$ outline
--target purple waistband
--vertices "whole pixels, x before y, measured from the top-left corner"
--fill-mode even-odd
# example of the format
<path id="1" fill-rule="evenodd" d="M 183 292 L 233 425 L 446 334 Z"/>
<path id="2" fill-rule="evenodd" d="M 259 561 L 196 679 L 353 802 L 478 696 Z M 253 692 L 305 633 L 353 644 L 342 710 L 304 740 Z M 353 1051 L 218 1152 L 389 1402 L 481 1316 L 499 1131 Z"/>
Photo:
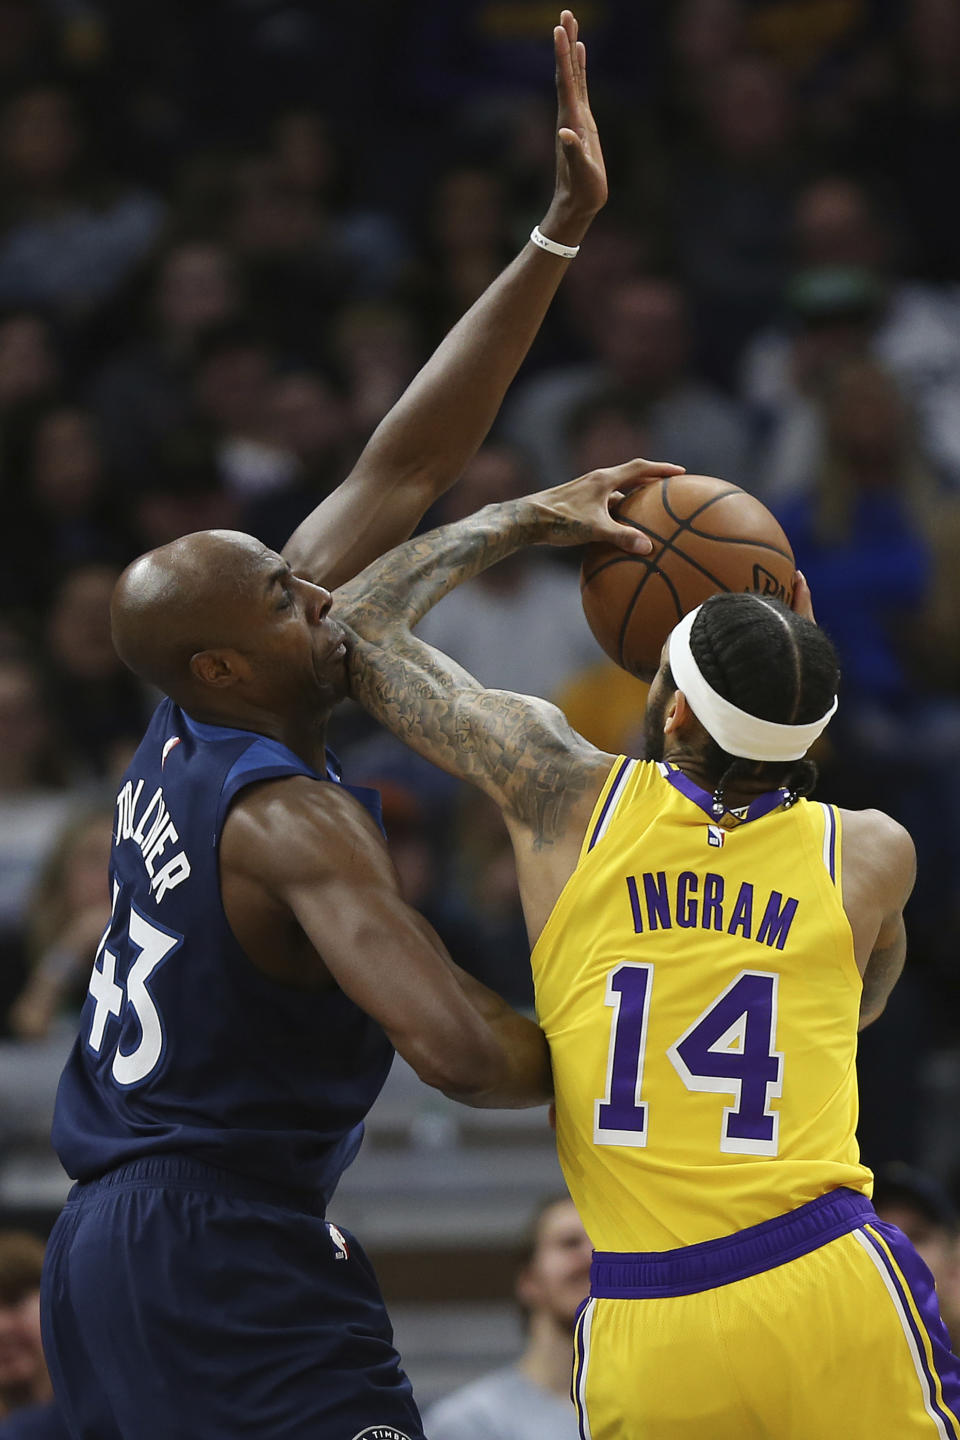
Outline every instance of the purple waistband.
<path id="1" fill-rule="evenodd" d="M 591 1268 L 591 1296 L 598 1298 L 657 1298 L 697 1293 L 744 1279 L 791 1261 L 876 1218 L 872 1204 L 866 1195 L 841 1187 L 787 1213 L 725 1237 L 669 1251 L 638 1253 L 595 1252 Z"/>

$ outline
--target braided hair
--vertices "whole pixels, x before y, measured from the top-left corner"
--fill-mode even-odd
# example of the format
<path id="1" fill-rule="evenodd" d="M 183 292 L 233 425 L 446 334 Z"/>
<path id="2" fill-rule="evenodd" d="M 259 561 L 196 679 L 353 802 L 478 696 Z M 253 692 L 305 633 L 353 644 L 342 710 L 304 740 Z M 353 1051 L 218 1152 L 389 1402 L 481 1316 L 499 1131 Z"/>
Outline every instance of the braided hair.
<path id="1" fill-rule="evenodd" d="M 839 683 L 839 664 L 833 644 L 821 629 L 777 600 L 750 593 L 722 593 L 705 601 L 690 632 L 690 649 L 704 679 L 725 700 L 758 718 L 782 724 L 808 724 L 820 718 L 831 706 Z M 797 761 L 765 762 L 732 756 L 711 738 L 704 756 L 710 777 L 716 777 L 714 801 L 718 811 L 724 809 L 724 792 L 739 780 L 761 781 L 770 789 L 782 787 L 789 791 L 788 804 L 811 792 L 817 780 L 817 765 L 805 757 Z"/>

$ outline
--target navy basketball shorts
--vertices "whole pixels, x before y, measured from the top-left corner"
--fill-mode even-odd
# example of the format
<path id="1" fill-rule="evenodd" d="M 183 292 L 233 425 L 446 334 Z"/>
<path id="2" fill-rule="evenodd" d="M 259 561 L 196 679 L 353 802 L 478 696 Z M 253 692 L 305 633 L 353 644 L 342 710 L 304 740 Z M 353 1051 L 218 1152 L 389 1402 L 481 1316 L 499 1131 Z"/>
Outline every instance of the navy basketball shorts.
<path id="1" fill-rule="evenodd" d="M 157 1157 L 123 1166 L 99 1180 L 75 1187 L 51 1234 L 43 1277 L 42 1316 L 44 1345 L 57 1400 L 74 1440 L 236 1440 L 242 1436 L 279 1440 L 423 1440 L 422 1422 L 397 1353 L 378 1282 L 358 1242 L 282 1194 L 179 1157 Z"/>

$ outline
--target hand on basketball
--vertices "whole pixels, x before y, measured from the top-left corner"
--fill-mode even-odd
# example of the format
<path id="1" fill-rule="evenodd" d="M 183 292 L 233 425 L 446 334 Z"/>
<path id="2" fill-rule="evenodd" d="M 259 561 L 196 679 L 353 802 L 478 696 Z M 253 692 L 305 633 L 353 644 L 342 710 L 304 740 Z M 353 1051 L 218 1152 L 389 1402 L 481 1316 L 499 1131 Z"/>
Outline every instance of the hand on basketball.
<path id="1" fill-rule="evenodd" d="M 574 480 L 529 497 L 543 521 L 543 543 L 559 546 L 567 546 L 604 541 L 635 555 L 644 555 L 651 551 L 652 545 L 647 536 L 629 519 L 618 519 L 612 512 L 628 493 L 646 484 L 684 473 L 683 467 L 667 463 L 634 459 L 618 466 L 592 471 Z"/>
<path id="2" fill-rule="evenodd" d="M 583 231 L 571 236 L 566 228 L 581 221 L 588 223 L 606 202 L 608 192 L 606 172 L 596 124 L 590 109 L 586 78 L 586 54 L 583 42 L 578 39 L 578 22 L 571 11 L 563 10 L 560 25 L 554 27 L 555 73 L 558 103 L 558 121 L 556 155 L 556 175 L 554 199 L 541 227 L 550 238 L 566 243 L 579 243 Z"/>
<path id="3" fill-rule="evenodd" d="M 795 574 L 791 606 L 794 612 L 816 623 L 809 584 L 801 571 L 797 570 Z"/>

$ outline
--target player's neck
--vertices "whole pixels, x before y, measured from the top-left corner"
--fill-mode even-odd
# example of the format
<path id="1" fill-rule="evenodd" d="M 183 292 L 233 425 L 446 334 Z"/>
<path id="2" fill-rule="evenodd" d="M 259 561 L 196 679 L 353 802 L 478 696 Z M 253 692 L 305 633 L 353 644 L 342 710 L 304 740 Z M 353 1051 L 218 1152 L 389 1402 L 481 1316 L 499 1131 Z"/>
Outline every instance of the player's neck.
<path id="1" fill-rule="evenodd" d="M 682 771 L 687 777 L 708 794 L 712 794 L 720 777 L 710 771 L 702 756 L 695 750 L 680 745 L 664 754 L 664 760 Z M 777 788 L 768 776 L 761 775 L 754 779 L 747 777 L 738 777 L 735 783 L 724 788 L 724 802 L 728 810 L 749 804 L 760 795 L 765 794 Z"/>
<path id="2" fill-rule="evenodd" d="M 328 713 L 322 711 L 311 714 L 301 713 L 295 716 L 284 716 L 254 707 L 239 708 L 228 714 L 215 709 L 191 705 L 186 712 L 194 719 L 201 723 L 246 731 L 278 741 L 313 768 L 323 773 L 325 766 L 326 740 Z"/>
<path id="3" fill-rule="evenodd" d="M 531 1317 L 530 1340 L 518 1364 L 518 1368 L 528 1380 L 546 1390 L 564 1397 L 569 1397 L 572 1354 L 571 1326 L 560 1324 L 547 1314 L 535 1314 Z"/>

